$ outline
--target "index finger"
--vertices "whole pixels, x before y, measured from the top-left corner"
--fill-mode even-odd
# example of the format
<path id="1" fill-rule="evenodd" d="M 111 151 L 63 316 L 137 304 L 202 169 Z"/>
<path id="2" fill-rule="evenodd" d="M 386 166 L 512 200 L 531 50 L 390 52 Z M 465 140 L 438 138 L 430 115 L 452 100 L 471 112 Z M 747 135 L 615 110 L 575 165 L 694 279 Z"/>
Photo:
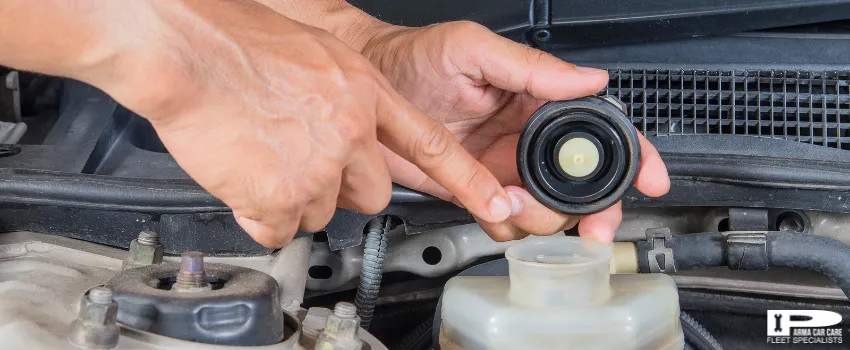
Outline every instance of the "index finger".
<path id="1" fill-rule="evenodd" d="M 485 221 L 495 223 L 505 221 L 511 215 L 511 202 L 502 186 L 489 170 L 464 149 L 451 132 L 440 123 L 427 116 L 393 91 L 388 91 L 389 96 L 379 103 L 377 114 L 378 120 L 378 140 L 388 148 L 417 166 L 432 179 L 454 195 L 457 200 L 475 216 Z"/>

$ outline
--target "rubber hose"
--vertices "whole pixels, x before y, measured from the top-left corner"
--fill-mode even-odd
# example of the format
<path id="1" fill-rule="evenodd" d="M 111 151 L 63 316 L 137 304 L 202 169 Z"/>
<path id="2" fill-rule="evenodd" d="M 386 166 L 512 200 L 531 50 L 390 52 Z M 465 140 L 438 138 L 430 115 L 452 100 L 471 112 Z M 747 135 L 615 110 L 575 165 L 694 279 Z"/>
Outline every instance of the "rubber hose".
<path id="1" fill-rule="evenodd" d="M 358 315 L 361 320 L 361 327 L 367 331 L 370 326 L 379 292 L 382 277 L 384 261 L 387 247 L 388 233 L 390 225 L 390 220 L 385 217 L 379 217 L 370 221 L 367 225 L 367 232 L 363 257 L 360 279 L 355 300 Z"/>
<path id="2" fill-rule="evenodd" d="M 433 319 L 428 318 L 417 326 L 416 328 L 403 337 L 393 349 L 402 350 L 427 350 L 431 344 L 432 331 L 433 323 Z"/>
<path id="3" fill-rule="evenodd" d="M 723 348 L 719 342 L 697 321 L 688 314 L 684 312 L 680 312 L 680 320 L 685 339 L 686 344 L 690 344 L 691 348 L 695 350 L 722 350 Z"/>
<path id="4" fill-rule="evenodd" d="M 672 235 L 670 239 L 666 242 L 666 246 L 672 249 L 674 253 L 673 258 L 676 269 L 681 270 L 703 267 L 726 266 L 725 241 L 725 237 L 722 233 L 716 232 L 714 233 L 703 233 L 676 235 Z M 640 271 L 646 273 L 650 272 L 647 253 L 653 249 L 654 242 L 645 240 L 637 242 L 638 259 L 639 263 Z"/>
<path id="5" fill-rule="evenodd" d="M 696 350 L 693 346 L 686 341 L 684 345 L 683 350 Z"/>
<path id="6" fill-rule="evenodd" d="M 832 279 L 849 299 L 850 297 L 850 247 L 835 239 L 808 234 L 783 232 L 768 232 L 766 235 L 768 266 L 806 269 L 823 275 Z M 674 235 L 666 242 L 666 246 L 672 249 L 676 269 L 681 270 L 703 267 L 728 266 L 725 237 L 721 232 Z M 648 252 L 654 248 L 652 241 L 641 241 L 636 243 L 638 254 L 639 272 L 650 272 Z"/>
<path id="7" fill-rule="evenodd" d="M 777 232 L 767 235 L 769 265 L 774 266 L 807 269 L 821 274 L 832 279 L 849 299 L 850 297 L 850 247 L 835 239 L 808 234 Z"/>

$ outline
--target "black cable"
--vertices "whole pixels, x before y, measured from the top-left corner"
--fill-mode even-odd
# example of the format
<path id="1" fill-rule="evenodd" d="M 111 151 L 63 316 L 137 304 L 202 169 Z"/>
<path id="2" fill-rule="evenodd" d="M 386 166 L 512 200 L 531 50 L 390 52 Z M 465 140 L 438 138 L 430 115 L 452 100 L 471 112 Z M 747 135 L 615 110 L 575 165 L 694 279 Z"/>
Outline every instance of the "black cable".
<path id="1" fill-rule="evenodd" d="M 723 348 L 719 342 L 697 321 L 685 312 L 680 312 L 680 319 L 687 349 L 689 344 L 693 350 L 722 350 Z"/>
<path id="2" fill-rule="evenodd" d="M 368 330 L 373 316 L 382 278 L 384 258 L 386 253 L 388 234 L 391 222 L 388 217 L 379 217 L 370 221 L 367 225 L 367 234 L 366 238 L 360 279 L 355 300 L 358 315 L 361 319 L 361 328 Z"/>

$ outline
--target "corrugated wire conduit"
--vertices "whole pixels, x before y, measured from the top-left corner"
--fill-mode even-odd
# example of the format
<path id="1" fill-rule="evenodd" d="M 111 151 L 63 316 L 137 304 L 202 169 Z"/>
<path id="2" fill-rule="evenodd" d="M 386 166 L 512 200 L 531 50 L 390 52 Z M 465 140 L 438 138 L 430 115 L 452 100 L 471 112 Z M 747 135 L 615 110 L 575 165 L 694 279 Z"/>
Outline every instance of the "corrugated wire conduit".
<path id="1" fill-rule="evenodd" d="M 370 326 L 380 288 L 382 277 L 384 261 L 386 253 L 388 237 L 391 226 L 391 218 L 386 216 L 376 218 L 367 223 L 363 259 L 361 273 L 355 300 L 358 315 L 361 319 L 361 328 L 368 330 Z"/>

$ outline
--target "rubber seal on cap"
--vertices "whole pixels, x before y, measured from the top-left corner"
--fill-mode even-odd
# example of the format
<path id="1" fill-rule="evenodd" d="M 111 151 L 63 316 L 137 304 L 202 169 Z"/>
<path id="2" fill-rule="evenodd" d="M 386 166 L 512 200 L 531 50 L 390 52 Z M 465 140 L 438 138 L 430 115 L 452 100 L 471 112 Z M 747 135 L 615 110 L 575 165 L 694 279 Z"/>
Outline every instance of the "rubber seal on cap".
<path id="1" fill-rule="evenodd" d="M 634 182 L 640 163 L 640 145 L 637 132 L 624 112 L 608 101 L 596 96 L 570 101 L 548 102 L 532 115 L 520 137 L 517 154 L 518 171 L 525 186 L 536 199 L 551 209 L 567 214 L 582 215 L 592 214 L 603 210 L 618 202 Z M 554 160 L 553 153 L 557 153 L 556 145 L 573 133 L 589 133 L 600 142 L 602 152 L 599 166 L 592 174 L 582 178 L 566 176 Z"/>

